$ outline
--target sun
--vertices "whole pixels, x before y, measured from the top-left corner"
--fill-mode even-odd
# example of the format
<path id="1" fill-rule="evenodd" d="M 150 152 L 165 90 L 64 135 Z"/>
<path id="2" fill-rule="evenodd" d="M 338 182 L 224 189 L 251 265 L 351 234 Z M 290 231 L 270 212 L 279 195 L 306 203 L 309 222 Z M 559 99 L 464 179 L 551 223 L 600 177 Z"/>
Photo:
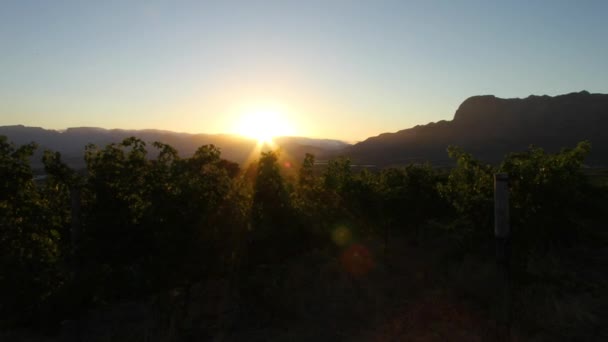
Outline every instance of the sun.
<path id="1" fill-rule="evenodd" d="M 253 110 L 244 113 L 238 122 L 235 130 L 237 134 L 247 137 L 255 139 L 260 143 L 272 143 L 272 139 L 279 136 L 287 136 L 293 134 L 293 129 L 291 125 L 284 115 L 281 112 L 273 110 Z"/>

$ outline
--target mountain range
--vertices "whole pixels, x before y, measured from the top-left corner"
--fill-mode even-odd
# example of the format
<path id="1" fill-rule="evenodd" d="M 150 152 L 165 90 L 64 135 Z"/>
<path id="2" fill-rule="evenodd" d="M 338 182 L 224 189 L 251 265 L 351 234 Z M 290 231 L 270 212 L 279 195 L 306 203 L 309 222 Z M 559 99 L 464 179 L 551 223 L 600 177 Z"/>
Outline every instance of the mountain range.
<path id="1" fill-rule="evenodd" d="M 491 95 L 475 96 L 466 99 L 455 112 L 453 120 L 436 122 L 418 126 L 393 133 L 386 133 L 373 137 L 349 147 L 343 152 L 356 162 L 384 166 L 424 162 L 428 161 L 437 166 L 452 164 L 445 149 L 451 145 L 459 146 L 477 158 L 490 163 L 498 163 L 510 152 L 524 151 L 531 145 L 541 147 L 550 152 L 556 152 L 565 147 L 574 147 L 579 141 L 588 140 L 592 143 L 592 151 L 587 160 L 588 164 L 596 166 L 608 166 L 608 94 L 593 94 L 583 91 L 553 97 L 549 96 L 530 96 L 526 98 L 503 99 Z"/>
<path id="2" fill-rule="evenodd" d="M 0 126 L 0 134 L 5 136 L 17 146 L 31 142 L 35 142 L 40 146 L 32 159 L 32 165 L 36 168 L 42 167 L 41 158 L 42 154 L 45 149 L 61 152 L 63 160 L 69 165 L 76 168 L 84 167 L 84 151 L 87 144 L 91 143 L 101 147 L 111 143 L 117 143 L 128 137 L 135 136 L 148 144 L 148 150 L 153 157 L 155 149 L 151 146 L 151 142 L 158 141 L 168 144 L 177 149 L 182 157 L 190 157 L 201 145 L 212 144 L 218 146 L 221 150 L 223 158 L 243 164 L 248 161 L 252 153 L 259 152 L 257 141 L 236 135 L 224 134 L 193 134 L 151 129 L 141 130 L 106 129 L 91 127 L 81 127 L 71 128 L 61 131 L 18 125 L 11 126 Z M 302 137 L 279 137 L 274 139 L 277 148 L 280 148 L 283 159 L 291 162 L 303 160 L 306 153 L 311 153 L 322 157 L 341 150 L 350 145 L 342 141 L 329 139 L 317 139 Z M 268 145 L 262 149 L 270 149 Z"/>
<path id="3" fill-rule="evenodd" d="M 459 146 L 476 157 L 489 163 L 498 163 L 510 152 L 522 151 L 534 144 L 553 153 L 565 147 L 574 147 L 578 141 L 589 140 L 592 144 L 592 151 L 586 163 L 593 166 L 608 166 L 608 94 L 593 94 L 583 91 L 553 97 L 532 95 L 526 98 L 503 99 L 491 95 L 475 96 L 466 99 L 456 111 L 452 120 L 435 122 L 391 133 L 384 133 L 352 145 L 338 140 L 297 137 L 280 137 L 273 140 L 281 149 L 284 157 L 296 162 L 302 160 L 305 153 L 311 153 L 321 160 L 343 155 L 351 158 L 355 164 L 366 164 L 381 167 L 427 162 L 437 166 L 452 165 L 445 149 L 451 145 Z M 83 153 L 85 145 L 91 143 L 101 146 L 114 142 L 119 142 L 128 136 L 135 136 L 147 142 L 160 141 L 175 147 L 182 156 L 191 156 L 200 145 L 213 144 L 220 147 L 224 158 L 244 164 L 255 149 L 256 141 L 238 136 L 225 134 L 192 134 L 158 130 L 127 130 L 84 127 L 72 128 L 62 131 L 17 125 L 0 127 L 0 133 L 17 145 L 35 141 L 41 146 L 33 161 L 34 166 L 40 166 L 40 155 L 42 150 L 49 149 L 61 152 L 66 162 L 74 167 L 84 167 Z"/>

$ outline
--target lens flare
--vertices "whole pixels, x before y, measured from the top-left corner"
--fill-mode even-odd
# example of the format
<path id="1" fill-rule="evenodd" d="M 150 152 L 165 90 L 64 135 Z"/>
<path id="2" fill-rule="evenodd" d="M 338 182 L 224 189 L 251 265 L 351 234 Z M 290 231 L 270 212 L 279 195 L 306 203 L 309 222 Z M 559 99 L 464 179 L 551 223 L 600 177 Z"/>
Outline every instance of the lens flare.
<path id="1" fill-rule="evenodd" d="M 360 244 L 353 244 L 341 254 L 340 261 L 342 266 L 346 271 L 354 276 L 360 277 L 365 275 L 374 268 L 374 263 L 372 255 L 370 251 L 364 246 Z"/>
<path id="2" fill-rule="evenodd" d="M 347 245 L 351 242 L 352 238 L 352 234 L 348 228 L 343 226 L 340 226 L 333 230 L 332 235 L 332 239 L 337 246 L 343 247 Z"/>

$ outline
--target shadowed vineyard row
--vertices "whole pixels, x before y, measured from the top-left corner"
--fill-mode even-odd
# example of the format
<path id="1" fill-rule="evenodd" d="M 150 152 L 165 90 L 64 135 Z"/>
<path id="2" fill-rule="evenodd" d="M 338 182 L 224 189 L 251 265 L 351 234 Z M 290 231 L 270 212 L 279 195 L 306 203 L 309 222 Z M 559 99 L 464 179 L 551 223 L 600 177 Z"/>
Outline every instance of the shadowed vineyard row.
<path id="1" fill-rule="evenodd" d="M 411 165 L 374 172 L 353 170 L 348 159 L 335 159 L 321 169 L 310 154 L 299 165 L 283 164 L 277 152 L 262 152 L 258 161 L 241 170 L 238 164 L 222 159 L 219 148 L 202 145 L 191 158 L 180 158 L 175 148 L 158 142 L 152 145 L 159 155 L 149 159 L 146 143 L 133 137 L 104 147 L 90 145 L 85 148 L 86 170 L 74 171 L 64 164 L 59 153 L 44 151 L 45 180 L 35 180 L 29 161 L 37 146 L 33 144 L 16 147 L 0 136 L 0 329 L 24 328 L 50 333 L 57 331 L 63 321 L 76 319 L 86 312 L 116 303 L 146 301 L 163 293 L 178 293 L 183 306 L 194 301 L 194 288 L 215 279 L 225 279 L 236 295 L 240 316 L 231 321 L 233 325 L 250 326 L 256 320 L 268 322 L 285 312 L 285 302 L 275 303 L 271 290 L 290 287 L 290 266 L 315 255 L 337 260 L 341 274 L 353 279 L 364 279 L 381 265 L 400 268 L 399 250 L 426 249 L 448 261 L 418 266 L 436 268 L 443 264 L 445 287 L 490 313 L 491 300 L 471 291 L 471 283 L 482 274 L 478 267 L 455 276 L 454 270 L 474 260 L 475 266 L 494 261 L 493 214 L 493 175 L 497 172 L 508 172 L 513 242 L 514 315 L 523 332 L 576 337 L 602 333 L 599 313 L 605 308 L 604 280 L 590 259 L 605 258 L 605 233 L 601 231 L 606 199 L 605 184 L 591 184 L 582 167 L 591 146 L 587 141 L 553 155 L 536 148 L 508 155 L 499 166 L 486 165 L 456 147 L 447 149 L 456 166 L 448 170 L 435 169 L 429 165 Z M 181 333 L 196 334 L 182 326 Z M 559 311 L 560 304 L 564 314 L 546 315 Z M 288 300 L 297 301 L 297 292 Z M 435 247 L 425 247 L 430 239 Z"/>

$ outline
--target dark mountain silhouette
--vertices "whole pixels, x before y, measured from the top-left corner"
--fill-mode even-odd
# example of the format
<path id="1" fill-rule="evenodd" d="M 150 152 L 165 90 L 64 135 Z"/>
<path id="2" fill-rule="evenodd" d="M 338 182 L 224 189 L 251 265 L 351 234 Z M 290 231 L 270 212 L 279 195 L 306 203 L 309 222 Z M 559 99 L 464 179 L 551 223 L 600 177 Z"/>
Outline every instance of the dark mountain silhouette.
<path id="1" fill-rule="evenodd" d="M 452 164 L 445 149 L 450 145 L 456 145 L 480 159 L 490 163 L 498 163 L 509 152 L 522 151 L 532 144 L 550 151 L 557 151 L 565 147 L 572 147 L 581 140 L 589 140 L 592 144 L 592 152 L 587 161 L 590 165 L 599 166 L 608 165 L 608 94 L 593 94 L 583 91 L 554 97 L 546 96 L 530 96 L 524 99 L 504 99 L 489 95 L 471 97 L 464 101 L 457 110 L 452 121 L 441 121 L 418 126 L 393 133 L 385 133 L 356 144 L 348 148 L 344 153 L 358 163 L 375 164 L 380 166 L 397 165 L 429 161 L 435 165 Z"/>
<path id="2" fill-rule="evenodd" d="M 593 147 L 587 163 L 593 166 L 608 166 L 608 94 L 593 94 L 584 91 L 556 96 L 530 96 L 526 98 L 503 99 L 490 95 L 469 97 L 460 105 L 451 121 L 441 121 L 418 126 L 393 133 L 384 133 L 353 145 L 337 140 L 296 137 L 281 137 L 274 140 L 281 149 L 283 157 L 296 162 L 301 161 L 306 153 L 312 153 L 320 160 L 339 155 L 345 155 L 353 159 L 354 163 L 381 166 L 402 165 L 410 163 L 430 162 L 437 166 L 452 165 L 446 150 L 449 145 L 460 146 L 481 160 L 491 163 L 499 163 L 507 153 L 526 150 L 532 144 L 554 152 L 566 147 L 573 147 L 578 141 L 589 140 Z M 84 166 L 83 154 L 85 145 L 91 143 L 101 146 L 114 142 L 119 142 L 128 136 L 135 136 L 147 142 L 159 141 L 172 145 L 184 156 L 191 156 L 200 145 L 213 144 L 221 148 L 223 158 L 241 163 L 247 161 L 256 145 L 256 141 L 235 135 L 221 134 L 190 134 L 159 130 L 136 130 L 106 129 L 87 127 L 70 128 L 62 132 L 18 125 L 0 127 L 0 134 L 17 144 L 36 142 L 41 146 L 33 161 L 35 167 L 40 166 L 40 155 L 44 149 L 59 151 L 70 165 L 77 167 Z"/>
<path id="3" fill-rule="evenodd" d="M 37 127 L 28 127 L 20 125 L 0 127 L 0 135 L 8 136 L 8 140 L 18 145 L 25 144 L 33 141 L 39 144 L 39 148 L 32 161 L 34 167 L 41 167 L 41 154 L 46 149 L 61 152 L 64 160 L 71 166 L 79 168 L 84 166 L 84 150 L 86 145 L 90 143 L 102 147 L 110 143 L 117 143 L 130 136 L 138 137 L 148 143 L 159 141 L 170 145 L 177 149 L 182 157 L 191 156 L 198 147 L 207 144 L 214 144 L 221 149 L 223 158 L 240 163 L 245 163 L 257 146 L 257 141 L 235 135 L 223 134 L 197 134 L 179 133 L 161 130 L 138 130 L 106 129 L 90 127 L 69 128 L 64 131 L 49 130 Z M 330 152 L 345 148 L 348 144 L 338 140 L 305 138 L 299 137 L 281 137 L 274 140 L 281 149 L 284 157 L 292 161 L 303 160 L 305 153 L 312 153 L 318 156 L 324 156 Z M 148 149 L 153 156 L 154 149 L 149 145 Z"/>

